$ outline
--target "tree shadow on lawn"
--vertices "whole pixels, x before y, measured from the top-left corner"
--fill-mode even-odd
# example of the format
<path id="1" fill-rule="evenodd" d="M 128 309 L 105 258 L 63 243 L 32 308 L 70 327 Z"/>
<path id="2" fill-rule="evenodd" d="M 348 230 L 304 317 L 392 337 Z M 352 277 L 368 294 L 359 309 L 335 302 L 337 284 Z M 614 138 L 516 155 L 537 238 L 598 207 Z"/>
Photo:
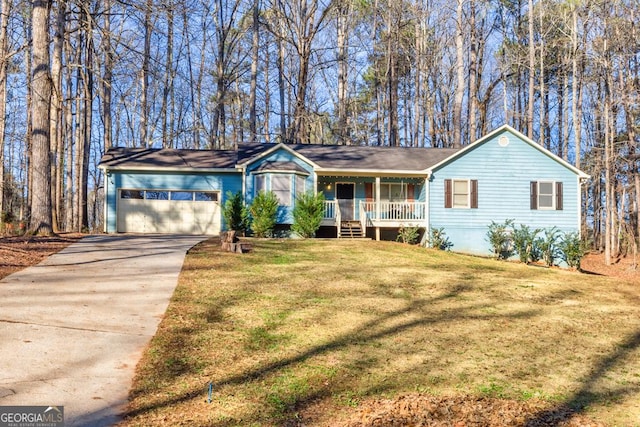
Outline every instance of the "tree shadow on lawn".
<path id="1" fill-rule="evenodd" d="M 404 307 L 394 311 L 384 313 L 363 324 L 353 331 L 343 334 L 328 342 L 314 346 L 299 354 L 257 367 L 248 371 L 212 382 L 213 389 L 218 390 L 225 386 L 242 384 L 258 380 L 263 380 L 269 375 L 296 365 L 316 356 L 355 345 L 360 345 L 398 334 L 415 327 L 442 324 L 468 319 L 489 321 L 500 320 L 533 318 L 542 314 L 537 310 L 527 310 L 506 314 L 498 314 L 478 313 L 485 305 L 480 304 L 470 305 L 461 310 L 429 314 L 428 309 L 441 301 L 462 296 L 468 289 L 463 285 L 454 285 L 445 293 L 431 298 L 408 301 Z M 566 420 L 571 413 L 581 412 L 589 405 L 607 401 L 637 392 L 638 386 L 631 386 L 604 393 L 593 392 L 596 382 L 606 376 L 608 372 L 640 347 L 640 330 L 620 344 L 615 352 L 604 357 L 595 365 L 590 374 L 581 381 L 582 387 L 573 395 L 553 408 L 543 411 L 528 419 L 525 425 L 529 427 L 555 425 L 549 424 L 549 420 L 557 419 L 559 423 Z M 278 414 L 284 420 L 293 420 L 300 411 L 318 401 L 344 391 L 331 386 L 312 389 L 290 399 L 286 399 L 285 406 Z M 160 401 L 150 403 L 124 413 L 125 418 L 132 418 L 165 407 L 169 407 L 191 400 L 201 398 L 206 394 L 206 383 L 199 387 L 191 388 Z M 256 413 L 248 416 L 258 422 L 265 419 L 263 414 Z M 384 384 L 373 385 L 375 394 L 384 392 Z M 213 314 L 215 322 L 218 311 L 223 307 L 217 306 Z M 408 315 L 414 315 L 419 312 L 421 317 L 408 319 Z M 383 326 L 386 322 L 397 322 L 391 326 Z M 230 299 L 225 305 L 233 305 L 234 300 Z M 226 422 L 221 420 L 219 425 L 224 426 Z"/>
<path id="2" fill-rule="evenodd" d="M 419 319 L 404 320 L 397 324 L 387 327 L 379 327 L 384 323 L 406 318 L 407 315 L 423 312 L 426 307 L 431 306 L 440 301 L 459 296 L 466 290 L 466 286 L 456 285 L 444 294 L 426 299 L 418 299 L 408 302 L 405 307 L 394 311 L 385 313 L 365 323 L 352 332 L 346 333 L 326 343 L 314 346 L 299 354 L 270 363 L 244 373 L 240 375 L 236 375 L 211 383 L 214 390 L 231 385 L 238 385 L 264 378 L 270 374 L 305 361 L 309 358 L 354 345 L 360 345 L 400 333 L 419 326 L 448 323 L 463 319 L 486 320 L 499 319 L 532 318 L 539 315 L 538 311 L 530 310 L 506 315 L 484 314 L 478 314 L 477 310 L 482 309 L 485 305 L 471 305 L 462 310 L 454 312 L 448 311 L 431 316 L 422 315 Z M 206 386 L 204 383 L 201 387 L 189 389 L 182 393 L 174 395 L 170 398 L 127 411 L 123 414 L 124 418 L 131 418 L 163 407 L 167 407 L 204 396 Z M 314 397 L 315 391 L 300 400 L 289 403 L 291 408 L 300 408 L 322 397 L 326 397 L 325 393 L 317 391 L 318 395 Z M 336 390 L 327 389 L 326 393 L 331 393 Z"/>
<path id="3" fill-rule="evenodd" d="M 640 387 L 636 386 L 622 387 L 616 390 L 603 393 L 593 391 L 599 380 L 605 377 L 607 373 L 617 365 L 624 362 L 624 359 L 632 353 L 640 348 L 640 331 L 637 331 L 630 335 L 618 346 L 616 351 L 601 359 L 581 382 L 582 387 L 568 399 L 555 407 L 541 412 L 537 414 L 528 420 L 525 425 L 527 427 L 545 426 L 549 423 L 543 423 L 542 420 L 556 419 L 559 421 L 563 420 L 563 414 L 567 414 L 567 409 L 577 412 L 581 412 L 589 406 L 595 403 L 602 403 L 624 397 L 626 395 L 640 391 Z"/>

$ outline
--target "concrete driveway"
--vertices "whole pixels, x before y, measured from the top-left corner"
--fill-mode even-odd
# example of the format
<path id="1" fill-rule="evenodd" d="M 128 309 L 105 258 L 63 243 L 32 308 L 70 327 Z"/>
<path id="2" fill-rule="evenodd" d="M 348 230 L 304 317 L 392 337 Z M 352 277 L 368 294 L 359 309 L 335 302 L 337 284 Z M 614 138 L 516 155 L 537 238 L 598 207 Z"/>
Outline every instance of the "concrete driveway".
<path id="1" fill-rule="evenodd" d="M 87 237 L 50 257 L 40 264 L 9 276 L 0 282 L 0 405 L 29 405 L 64 406 L 66 425 L 107 426 L 116 422 L 127 400 L 135 367 L 145 347 L 155 332 L 174 291 L 187 249 L 206 238 L 201 236 L 165 236 L 102 235 Z"/>

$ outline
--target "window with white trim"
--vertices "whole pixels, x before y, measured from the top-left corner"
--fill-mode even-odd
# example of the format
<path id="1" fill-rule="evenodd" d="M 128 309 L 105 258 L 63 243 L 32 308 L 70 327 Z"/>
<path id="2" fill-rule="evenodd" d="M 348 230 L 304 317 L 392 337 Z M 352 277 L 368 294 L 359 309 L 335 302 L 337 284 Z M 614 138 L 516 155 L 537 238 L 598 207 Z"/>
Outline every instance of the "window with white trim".
<path id="1" fill-rule="evenodd" d="M 305 177 L 300 175 L 296 175 L 295 178 L 295 188 L 296 196 L 302 194 L 306 193 L 306 179 Z"/>
<path id="2" fill-rule="evenodd" d="M 530 184 L 530 208 L 533 210 L 563 210 L 563 183 L 554 181 L 532 181 Z"/>
<path id="3" fill-rule="evenodd" d="M 254 196 L 258 194 L 261 191 L 266 191 L 266 179 L 265 175 L 255 175 L 254 178 Z"/>
<path id="4" fill-rule="evenodd" d="M 404 183 L 380 183 L 380 200 L 387 202 L 404 202 L 408 200 L 408 184 Z"/>
<path id="5" fill-rule="evenodd" d="M 291 206 L 291 175 L 285 174 L 271 174 L 271 190 L 276 196 L 281 206 Z"/>
<path id="6" fill-rule="evenodd" d="M 468 180 L 453 180 L 453 186 L 452 190 L 453 200 L 453 208 L 469 208 L 469 199 L 470 193 Z"/>
<path id="7" fill-rule="evenodd" d="M 478 181 L 470 179 L 445 179 L 444 182 L 445 189 L 444 208 L 470 209 L 474 209 L 478 208 Z"/>

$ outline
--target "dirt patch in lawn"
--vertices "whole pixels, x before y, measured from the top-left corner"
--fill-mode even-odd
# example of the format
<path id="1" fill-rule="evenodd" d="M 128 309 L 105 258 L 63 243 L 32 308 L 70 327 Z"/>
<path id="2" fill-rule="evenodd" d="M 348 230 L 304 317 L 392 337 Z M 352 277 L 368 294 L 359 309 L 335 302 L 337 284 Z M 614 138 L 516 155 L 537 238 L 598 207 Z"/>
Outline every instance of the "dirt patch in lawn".
<path id="1" fill-rule="evenodd" d="M 39 263 L 50 255 L 56 253 L 85 236 L 84 234 L 74 233 L 64 233 L 56 236 L 17 236 L 0 238 L 0 279 L 25 268 Z"/>

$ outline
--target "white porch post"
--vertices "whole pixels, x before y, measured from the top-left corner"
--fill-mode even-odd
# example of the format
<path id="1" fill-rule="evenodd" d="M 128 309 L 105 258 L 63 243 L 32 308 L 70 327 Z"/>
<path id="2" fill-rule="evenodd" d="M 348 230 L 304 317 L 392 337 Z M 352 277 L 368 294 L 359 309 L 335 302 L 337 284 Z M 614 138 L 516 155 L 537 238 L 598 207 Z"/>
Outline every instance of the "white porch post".
<path id="1" fill-rule="evenodd" d="M 105 178 L 104 190 L 103 213 L 103 232 L 108 234 L 108 222 L 109 218 L 108 211 L 109 186 L 110 175 L 109 170 L 106 168 L 103 170 Z M 116 195 L 116 204 L 117 202 L 117 193 Z"/>
<path id="2" fill-rule="evenodd" d="M 425 217 L 424 221 L 425 231 L 422 239 L 421 246 L 427 246 L 428 244 L 430 233 L 430 173 L 425 179 Z"/>
<path id="3" fill-rule="evenodd" d="M 376 213 L 375 217 L 378 221 L 380 218 L 381 205 L 380 194 L 380 178 L 378 175 L 375 180 L 375 193 Z M 380 241 L 380 227 L 377 225 L 375 229 L 375 233 L 376 241 Z"/>

